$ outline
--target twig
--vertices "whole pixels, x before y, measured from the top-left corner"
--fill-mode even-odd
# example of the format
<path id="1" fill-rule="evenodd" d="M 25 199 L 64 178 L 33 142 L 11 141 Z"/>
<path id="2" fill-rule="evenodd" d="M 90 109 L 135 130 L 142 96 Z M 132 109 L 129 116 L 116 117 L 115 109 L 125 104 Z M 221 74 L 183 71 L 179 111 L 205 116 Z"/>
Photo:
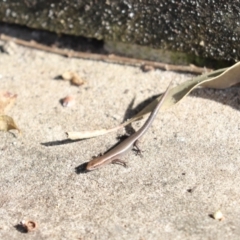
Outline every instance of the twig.
<path id="1" fill-rule="evenodd" d="M 87 53 L 74 51 L 70 50 L 66 50 L 58 48 L 51 47 L 45 46 L 47 45 L 40 44 L 34 41 L 27 41 L 19 39 L 14 38 L 3 34 L 0 34 L 0 39 L 4 41 L 12 41 L 15 43 L 23 46 L 32 48 L 44 51 L 49 52 L 68 57 L 72 57 L 85 59 L 89 59 L 98 61 L 102 61 L 112 63 L 116 63 L 125 65 L 140 66 L 146 65 L 151 67 L 156 68 L 162 69 L 170 71 L 187 72 L 189 73 L 200 74 L 212 71 L 212 69 L 198 67 L 192 64 L 188 66 L 180 65 L 175 65 L 158 62 L 146 60 L 117 56 L 113 54 L 107 55 L 101 54 Z"/>

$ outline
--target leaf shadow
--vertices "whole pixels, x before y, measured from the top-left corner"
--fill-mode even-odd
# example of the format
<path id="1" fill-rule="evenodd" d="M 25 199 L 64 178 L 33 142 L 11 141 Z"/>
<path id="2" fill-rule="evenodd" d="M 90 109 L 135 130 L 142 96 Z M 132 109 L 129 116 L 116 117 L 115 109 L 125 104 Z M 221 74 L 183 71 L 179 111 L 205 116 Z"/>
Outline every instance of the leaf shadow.
<path id="1" fill-rule="evenodd" d="M 198 88 L 193 90 L 189 95 L 189 96 L 212 100 L 216 102 L 220 103 L 224 105 L 227 105 L 234 109 L 239 110 L 240 110 L 240 88 L 238 87 L 230 87 L 232 88 L 223 89 L 203 88 Z"/>
<path id="2" fill-rule="evenodd" d="M 54 141 L 46 142 L 41 143 L 41 145 L 48 147 L 52 146 L 56 146 L 61 145 L 70 144 L 76 142 L 82 141 L 83 139 L 72 140 L 70 139 L 66 139 L 62 140 L 58 140 Z"/>
<path id="3" fill-rule="evenodd" d="M 123 123 L 129 119 L 133 117 L 157 98 L 163 94 L 158 94 L 153 96 L 152 96 L 144 100 L 140 103 L 134 108 L 133 107 L 135 99 L 135 96 L 129 104 L 124 114 L 123 120 L 122 123 Z M 126 133 L 129 135 L 130 135 L 136 132 L 136 131 L 132 126 L 132 124 L 128 124 L 130 125 L 125 126 Z"/>

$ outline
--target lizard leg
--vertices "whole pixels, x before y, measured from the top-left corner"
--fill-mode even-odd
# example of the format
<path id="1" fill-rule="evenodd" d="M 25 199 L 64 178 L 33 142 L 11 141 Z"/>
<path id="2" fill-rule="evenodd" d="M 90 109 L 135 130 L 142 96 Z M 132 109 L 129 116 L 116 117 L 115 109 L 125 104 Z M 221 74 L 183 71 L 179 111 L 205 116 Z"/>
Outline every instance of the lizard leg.
<path id="1" fill-rule="evenodd" d="M 136 149 L 135 148 L 137 155 L 143 156 L 142 155 L 142 151 L 139 147 L 139 140 L 136 140 L 134 144 L 134 146 Z"/>
<path id="2" fill-rule="evenodd" d="M 112 160 L 112 163 L 115 164 L 119 164 L 125 167 L 127 167 L 127 166 L 126 162 L 119 159 L 116 159 Z"/>

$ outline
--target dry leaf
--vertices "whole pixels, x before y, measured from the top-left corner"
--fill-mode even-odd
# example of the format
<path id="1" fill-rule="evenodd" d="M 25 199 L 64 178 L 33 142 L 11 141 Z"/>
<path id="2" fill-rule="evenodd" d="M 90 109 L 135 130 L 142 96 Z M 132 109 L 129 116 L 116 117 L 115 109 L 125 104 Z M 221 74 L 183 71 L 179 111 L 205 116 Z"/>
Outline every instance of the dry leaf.
<path id="1" fill-rule="evenodd" d="M 117 131 L 117 130 L 122 128 L 123 126 L 121 125 L 116 127 L 115 127 L 111 129 L 103 129 L 92 131 L 86 131 L 79 133 L 81 132 L 68 132 L 66 133 L 69 139 L 73 140 L 78 139 L 83 139 L 90 138 L 102 135 L 115 131 Z"/>
<path id="2" fill-rule="evenodd" d="M 72 78 L 71 80 L 71 84 L 78 86 L 80 86 L 84 84 L 85 82 L 79 75 L 75 73 Z"/>
<path id="3" fill-rule="evenodd" d="M 61 75 L 63 79 L 71 82 L 71 84 L 78 86 L 80 86 L 84 84 L 85 82 L 77 73 L 69 71 L 65 72 Z"/>
<path id="4" fill-rule="evenodd" d="M 72 77 L 73 73 L 69 71 L 65 72 L 60 76 L 65 80 L 70 81 Z"/>
<path id="5" fill-rule="evenodd" d="M 17 96 L 16 94 L 13 94 L 9 92 L 0 92 L 0 114 L 2 114 L 6 111 L 10 109 L 14 103 Z"/>
<path id="6" fill-rule="evenodd" d="M 240 61 L 231 67 L 217 70 L 210 73 L 205 74 L 183 83 L 171 89 L 166 96 L 161 109 L 160 110 L 164 110 L 169 108 L 178 103 L 194 89 L 200 86 L 205 87 L 220 89 L 228 88 L 240 82 Z M 105 134 L 116 130 L 124 127 L 129 124 L 133 122 L 141 119 L 147 114 L 151 112 L 156 106 L 158 102 L 161 98 L 161 96 L 156 99 L 147 106 L 135 116 L 124 123 L 114 128 L 110 129 L 104 129 L 93 131 L 79 132 L 75 132 L 67 133 L 69 139 L 75 140 L 76 139 L 81 139 L 93 137 Z"/>
<path id="7" fill-rule="evenodd" d="M 2 50 L 3 52 L 8 54 L 10 55 L 14 55 L 17 51 L 18 47 L 17 44 L 12 41 L 10 41 L 6 42 L 2 47 Z"/>
<path id="8" fill-rule="evenodd" d="M 14 129 L 18 130 L 19 133 L 21 133 L 20 129 L 19 129 L 14 121 L 10 116 L 4 115 L 0 115 L 0 131 L 8 131 L 12 129 Z"/>
<path id="9" fill-rule="evenodd" d="M 240 82 L 240 68 L 240 62 L 231 67 L 218 70 L 199 76 L 191 80 L 185 82 L 171 89 L 166 97 L 161 109 L 162 110 L 168 109 L 179 102 L 193 90 L 199 86 L 208 87 L 219 89 L 230 87 Z M 161 97 L 158 97 L 132 118 L 123 124 L 123 127 L 131 123 L 140 119 L 153 110 L 157 104 Z"/>

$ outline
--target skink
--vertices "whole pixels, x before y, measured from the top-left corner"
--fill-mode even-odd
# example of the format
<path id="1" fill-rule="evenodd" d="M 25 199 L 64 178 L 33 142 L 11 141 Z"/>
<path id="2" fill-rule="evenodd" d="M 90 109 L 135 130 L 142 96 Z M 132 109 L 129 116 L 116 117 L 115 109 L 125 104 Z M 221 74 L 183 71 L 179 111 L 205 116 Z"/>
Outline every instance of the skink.
<path id="1" fill-rule="evenodd" d="M 105 154 L 101 156 L 95 158 L 88 162 L 87 167 L 86 165 L 86 170 L 91 171 L 110 163 L 120 163 L 124 165 L 125 167 L 126 163 L 124 161 L 120 160 L 120 157 L 133 148 L 133 145 L 135 145 L 138 139 L 148 130 L 156 116 L 164 101 L 164 100 L 168 93 L 170 88 L 171 83 L 165 92 L 162 96 L 159 102 L 146 121 L 142 127 L 136 132 L 112 149 Z"/>

